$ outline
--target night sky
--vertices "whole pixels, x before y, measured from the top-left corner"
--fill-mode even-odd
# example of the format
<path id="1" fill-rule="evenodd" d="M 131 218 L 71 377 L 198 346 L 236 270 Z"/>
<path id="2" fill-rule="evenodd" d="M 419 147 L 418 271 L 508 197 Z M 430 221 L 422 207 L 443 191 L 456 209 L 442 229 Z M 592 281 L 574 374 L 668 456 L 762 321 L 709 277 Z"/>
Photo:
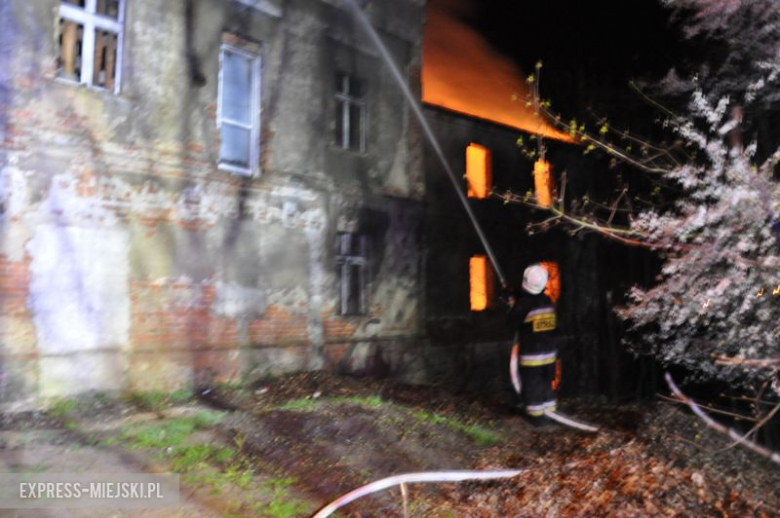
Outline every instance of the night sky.
<path id="1" fill-rule="evenodd" d="M 550 2 L 506 0 L 492 0 L 488 2 L 475 2 L 467 18 L 468 23 L 487 38 L 498 50 L 514 59 L 526 74 L 531 73 L 537 61 L 542 60 L 542 96 L 551 98 L 554 106 L 568 117 L 590 109 L 631 120 L 630 113 L 615 111 L 616 100 L 633 106 L 638 97 L 627 88 L 630 80 L 645 80 L 653 82 L 663 77 L 672 66 L 686 70 L 685 58 L 693 50 L 688 42 L 681 42 L 680 32 L 669 20 L 669 11 L 660 6 L 658 0 L 639 0 L 615 2 L 584 2 L 580 1 Z M 639 105 L 636 110 L 646 112 Z"/>

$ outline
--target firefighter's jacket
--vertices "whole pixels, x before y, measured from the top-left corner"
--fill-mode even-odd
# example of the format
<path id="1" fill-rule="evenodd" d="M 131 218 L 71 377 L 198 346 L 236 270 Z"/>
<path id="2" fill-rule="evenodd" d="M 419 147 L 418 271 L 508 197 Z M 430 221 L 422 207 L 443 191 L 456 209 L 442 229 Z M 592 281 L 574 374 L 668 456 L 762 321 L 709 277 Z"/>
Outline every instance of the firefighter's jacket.
<path id="1" fill-rule="evenodd" d="M 555 374 L 555 365 L 557 353 L 557 326 L 555 304 L 544 294 L 533 295 L 524 293 L 518 297 L 507 315 L 507 324 L 515 330 L 515 343 L 519 343 L 520 354 L 519 359 L 519 370 L 523 387 L 522 394 L 526 412 L 531 415 L 540 415 L 556 409 L 557 401 L 551 385 Z"/>

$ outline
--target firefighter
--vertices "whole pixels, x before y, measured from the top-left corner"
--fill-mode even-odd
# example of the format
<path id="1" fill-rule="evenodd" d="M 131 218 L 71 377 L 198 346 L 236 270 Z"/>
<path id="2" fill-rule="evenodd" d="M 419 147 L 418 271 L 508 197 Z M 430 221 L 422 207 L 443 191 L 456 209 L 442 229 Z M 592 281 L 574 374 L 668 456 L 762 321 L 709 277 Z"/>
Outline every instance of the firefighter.
<path id="1" fill-rule="evenodd" d="M 556 343 L 556 318 L 555 305 L 548 296 L 543 293 L 547 283 L 548 271 L 541 265 L 535 264 L 525 268 L 522 284 L 522 293 L 510 294 L 509 301 L 511 308 L 507 315 L 507 323 L 515 332 L 513 351 L 512 373 L 516 391 L 521 393 L 526 413 L 534 424 L 545 424 L 547 420 L 546 414 L 556 411 L 557 401 L 552 385 L 555 375 L 555 368 L 557 352 Z M 519 349 L 520 380 L 516 380 L 515 361 Z"/>

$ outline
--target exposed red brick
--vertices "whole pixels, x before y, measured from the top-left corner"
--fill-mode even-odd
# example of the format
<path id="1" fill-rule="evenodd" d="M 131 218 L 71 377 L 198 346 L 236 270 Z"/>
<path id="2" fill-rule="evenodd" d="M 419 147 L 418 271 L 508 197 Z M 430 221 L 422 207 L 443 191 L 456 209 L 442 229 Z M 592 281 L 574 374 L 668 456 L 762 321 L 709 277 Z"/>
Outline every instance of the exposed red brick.
<path id="1" fill-rule="evenodd" d="M 306 315 L 292 312 L 280 306 L 271 305 L 267 309 L 265 314 L 251 322 L 248 329 L 249 340 L 253 343 L 273 345 L 294 342 L 308 341 L 307 319 Z"/>

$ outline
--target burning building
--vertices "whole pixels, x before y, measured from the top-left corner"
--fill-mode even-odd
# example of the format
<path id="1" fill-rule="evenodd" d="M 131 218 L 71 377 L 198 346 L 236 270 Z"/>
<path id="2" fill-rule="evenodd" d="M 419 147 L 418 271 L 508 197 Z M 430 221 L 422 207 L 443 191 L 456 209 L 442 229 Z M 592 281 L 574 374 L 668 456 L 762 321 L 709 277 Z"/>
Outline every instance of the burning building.
<path id="1" fill-rule="evenodd" d="M 47 0 L 33 3 L 11 0 L 0 7 L 0 213 L 2 223 L 0 356 L 0 398 L 9 407 L 35 406 L 43 399 L 94 391 L 169 390 L 294 371 L 323 369 L 396 374 L 411 381 L 440 381 L 443 376 L 464 379 L 456 364 L 469 355 L 489 364 L 491 377 L 506 370 L 505 359 L 509 346 L 493 270 L 402 93 L 377 51 L 340 0 Z M 491 191 L 534 189 L 533 167 L 514 146 L 519 131 L 568 140 L 523 107 L 524 84 L 520 73 L 434 1 L 427 14 L 424 0 L 369 1 L 363 8 L 408 80 L 453 166 L 469 178 L 463 185 L 514 281 L 528 261 L 547 261 L 562 281 L 575 266 L 559 237 L 530 238 L 524 232 L 525 219 L 490 198 Z M 574 304 L 574 294 L 560 289 L 563 304 Z"/>

